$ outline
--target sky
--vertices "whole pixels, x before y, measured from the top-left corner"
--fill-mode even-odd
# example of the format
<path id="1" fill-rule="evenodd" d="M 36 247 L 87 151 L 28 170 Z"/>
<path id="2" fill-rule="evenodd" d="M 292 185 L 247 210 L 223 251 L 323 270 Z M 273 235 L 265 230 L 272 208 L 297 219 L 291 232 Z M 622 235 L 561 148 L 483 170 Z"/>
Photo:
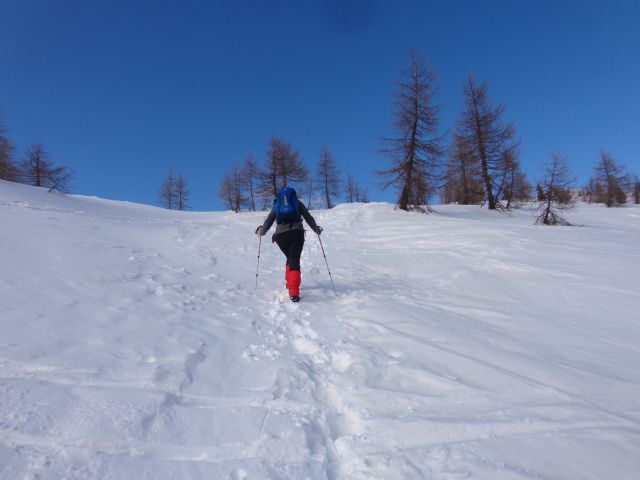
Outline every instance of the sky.
<path id="1" fill-rule="evenodd" d="M 608 150 L 633 173 L 640 174 L 640 0 L 587 1 L 569 0 L 454 0 L 450 1 L 316 0 L 278 1 L 0 0 L 0 107 L 9 136 L 21 157 L 28 146 L 41 141 L 55 162 L 73 169 L 72 193 L 157 205 L 157 192 L 169 169 L 182 173 L 192 190 L 190 202 L 194 210 L 223 210 L 217 191 L 223 174 L 250 154 L 262 164 L 270 137 L 279 135 L 292 143 L 312 171 L 324 145 L 330 148 L 343 173 L 352 173 L 375 201 L 396 201 L 396 191 L 381 191 L 382 180 L 373 171 L 387 167 L 389 161 L 378 153 L 381 137 L 392 135 L 393 96 L 412 49 L 418 49 L 437 74 L 437 100 L 441 106 L 441 133 L 450 134 L 463 107 L 462 84 L 469 73 L 487 83 L 491 100 L 505 105 L 505 121 L 514 122 L 521 140 L 520 159 L 531 181 L 539 177 L 541 164 L 555 151 L 567 156 L 581 184 L 586 182 L 601 149 Z"/>

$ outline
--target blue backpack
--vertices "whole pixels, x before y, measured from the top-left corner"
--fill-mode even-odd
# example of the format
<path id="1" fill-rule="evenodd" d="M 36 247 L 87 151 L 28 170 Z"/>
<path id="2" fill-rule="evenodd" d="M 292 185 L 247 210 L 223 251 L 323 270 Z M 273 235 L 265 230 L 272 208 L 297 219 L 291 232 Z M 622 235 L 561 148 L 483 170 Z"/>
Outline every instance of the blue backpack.
<path id="1" fill-rule="evenodd" d="M 288 224 L 301 221 L 300 214 L 298 210 L 299 202 L 296 192 L 292 187 L 285 187 L 278 190 L 274 204 L 274 209 L 276 216 L 276 220 L 277 224 Z"/>

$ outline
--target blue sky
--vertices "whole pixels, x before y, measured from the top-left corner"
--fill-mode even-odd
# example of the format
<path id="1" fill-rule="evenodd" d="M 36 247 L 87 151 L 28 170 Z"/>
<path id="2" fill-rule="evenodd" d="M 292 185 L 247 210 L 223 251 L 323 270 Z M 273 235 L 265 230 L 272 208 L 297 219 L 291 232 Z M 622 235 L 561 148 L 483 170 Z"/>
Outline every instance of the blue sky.
<path id="1" fill-rule="evenodd" d="M 556 150 L 568 157 L 581 182 L 586 181 L 601 148 L 606 148 L 633 173 L 640 174 L 640 0 L 588 1 L 566 0 L 419 1 L 345 0 L 274 1 L 0 0 L 0 104 L 10 136 L 20 151 L 40 140 L 56 161 L 75 170 L 74 193 L 155 204 L 159 186 L 169 167 L 184 174 L 192 189 L 191 205 L 197 210 L 222 209 L 217 193 L 221 174 L 250 153 L 262 163 L 270 136 L 279 135 L 292 142 L 308 165 L 315 165 L 322 145 L 328 145 L 344 172 L 350 172 L 367 187 L 373 200 L 395 201 L 395 191 L 382 192 L 372 170 L 386 166 L 386 160 L 377 153 L 380 137 L 390 135 L 395 85 L 413 47 L 420 50 L 438 75 L 442 133 L 452 128 L 462 106 L 462 83 L 469 72 L 488 84 L 492 100 L 506 104 L 506 119 L 514 122 L 523 141 L 519 154 L 531 180 L 537 179 L 540 163 Z"/>

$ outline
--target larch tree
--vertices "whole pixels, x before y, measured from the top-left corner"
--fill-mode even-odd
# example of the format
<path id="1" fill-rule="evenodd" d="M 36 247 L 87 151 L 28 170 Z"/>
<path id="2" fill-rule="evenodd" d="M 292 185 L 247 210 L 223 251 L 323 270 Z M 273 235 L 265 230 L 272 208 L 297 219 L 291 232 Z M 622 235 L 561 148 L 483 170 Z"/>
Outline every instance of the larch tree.
<path id="1" fill-rule="evenodd" d="M 280 171 L 280 175 L 282 180 L 282 184 L 284 187 L 289 186 L 304 185 L 304 183 L 307 179 L 309 174 L 307 168 L 303 162 L 299 151 L 294 150 L 290 144 L 286 144 L 285 152 L 286 153 L 283 158 L 283 167 Z"/>
<path id="2" fill-rule="evenodd" d="M 554 153 L 550 161 L 543 165 L 543 178 L 538 184 L 540 188 L 539 201 L 539 207 L 540 213 L 536 220 L 536 224 L 551 225 L 561 225 L 568 226 L 571 224 L 559 214 L 562 211 L 574 207 L 574 200 L 571 191 L 576 179 L 572 173 L 566 158 L 558 154 Z"/>
<path id="3" fill-rule="evenodd" d="M 241 168 L 242 187 L 244 192 L 243 196 L 246 208 L 252 211 L 256 211 L 256 207 L 258 199 L 259 187 L 259 182 L 261 173 L 259 168 L 252 155 L 248 154 Z"/>
<path id="4" fill-rule="evenodd" d="M 357 183 L 353 176 L 348 173 L 345 185 L 345 198 L 348 203 L 360 202 L 364 203 L 368 203 L 369 199 L 367 190 Z"/>
<path id="5" fill-rule="evenodd" d="M 260 180 L 260 196 L 264 198 L 264 203 L 268 203 L 268 199 L 275 197 L 276 194 L 279 187 L 279 174 L 282 162 L 283 151 L 282 140 L 276 137 L 272 137 L 270 141 L 269 148 L 267 149 L 265 161 Z"/>
<path id="6" fill-rule="evenodd" d="M 234 205 L 233 198 L 234 200 L 233 187 L 233 182 L 229 174 L 230 173 L 225 173 L 222 178 L 218 193 L 219 198 L 224 202 L 226 208 L 230 210 L 234 210 Z"/>
<path id="7" fill-rule="evenodd" d="M 626 173 L 623 165 L 619 164 L 609 152 L 601 150 L 600 157 L 594 168 L 595 172 L 594 180 L 595 184 L 594 190 L 597 190 L 595 202 L 605 203 L 607 207 L 617 206 L 626 203 L 626 194 L 625 189 L 630 187 L 630 176 Z"/>
<path id="8" fill-rule="evenodd" d="M 506 155 L 504 162 L 505 171 L 504 172 L 502 186 L 500 190 L 502 192 L 501 197 L 507 202 L 505 208 L 508 210 L 513 206 L 517 207 L 520 203 L 529 199 L 531 194 L 531 186 L 526 177 L 525 173 L 522 169 L 519 161 L 515 156 L 513 152 L 509 151 Z"/>
<path id="9" fill-rule="evenodd" d="M 350 174 L 348 174 L 345 186 L 346 201 L 349 203 L 360 202 L 361 194 L 363 189 L 357 182 L 354 177 Z"/>
<path id="10" fill-rule="evenodd" d="M 602 186 L 597 182 L 593 176 L 588 180 L 586 185 L 583 189 L 583 197 L 587 203 L 604 203 L 604 196 L 602 193 Z"/>
<path id="11" fill-rule="evenodd" d="M 13 144 L 6 136 L 6 129 L 2 121 L 2 117 L 0 115 L 0 179 L 15 182 L 20 181 L 20 168 L 15 161 L 14 156 L 15 152 L 15 148 Z"/>
<path id="12" fill-rule="evenodd" d="M 327 209 L 332 209 L 335 205 L 333 199 L 339 194 L 340 182 L 340 174 L 336 163 L 329 149 L 326 146 L 322 148 L 317 167 L 317 174 L 318 182 L 322 190 L 322 195 Z"/>
<path id="13" fill-rule="evenodd" d="M 181 172 L 176 176 L 171 169 L 170 169 L 158 192 L 158 202 L 162 207 L 173 210 L 186 210 L 190 208 L 188 201 L 191 191 L 191 190 Z"/>
<path id="14" fill-rule="evenodd" d="M 512 201 L 515 201 L 517 206 L 522 203 L 531 201 L 533 198 L 533 186 L 529 181 L 526 174 L 523 170 L 519 170 L 516 175 L 514 184 L 512 192 Z"/>
<path id="15" fill-rule="evenodd" d="M 439 105 L 435 103 L 435 73 L 429 69 L 420 54 L 415 51 L 411 53 L 409 69 L 403 72 L 403 79 L 399 83 L 399 89 L 396 95 L 393 126 L 396 134 L 393 138 L 383 138 L 384 146 L 380 151 L 391 159 L 390 168 L 376 172 L 387 179 L 383 184 L 383 188 L 396 187 L 399 191 L 397 207 L 403 210 L 417 210 L 424 212 L 429 210 L 428 201 L 441 178 L 439 159 L 442 154 L 440 143 L 441 138 L 438 134 L 439 112 Z"/>
<path id="16" fill-rule="evenodd" d="M 456 187 L 455 182 L 448 177 L 442 188 L 440 190 L 440 202 L 443 204 L 448 204 L 456 202 Z"/>
<path id="17" fill-rule="evenodd" d="M 231 171 L 226 173 L 223 177 L 219 190 L 219 196 L 224 202 L 227 208 L 237 213 L 241 211 L 243 204 L 245 204 L 245 199 L 243 193 L 243 179 L 241 169 L 235 166 Z"/>
<path id="18" fill-rule="evenodd" d="M 465 83 L 463 91 L 465 107 L 457 123 L 457 134 L 464 150 L 470 155 L 470 163 L 477 163 L 480 167 L 481 180 L 484 191 L 484 197 L 489 209 L 504 208 L 499 199 L 499 194 L 504 181 L 509 159 L 515 158 L 519 141 L 516 137 L 515 126 L 511 123 L 503 124 L 504 105 L 493 106 L 488 97 L 486 84 L 478 85 L 471 74 Z"/>
<path id="19" fill-rule="evenodd" d="M 452 143 L 449 152 L 449 156 L 446 174 L 446 180 L 441 197 L 444 203 L 452 203 L 454 202 L 465 205 L 477 204 L 482 203 L 484 197 L 481 179 L 480 165 L 473 153 L 469 150 L 468 145 L 460 136 L 454 133 Z"/>
<path id="20" fill-rule="evenodd" d="M 187 184 L 182 173 L 179 173 L 175 181 L 174 187 L 175 193 L 175 199 L 176 209 L 182 211 L 186 210 L 191 208 L 188 202 L 191 191 L 190 187 Z"/>
<path id="21" fill-rule="evenodd" d="M 309 210 L 313 209 L 314 202 L 316 193 L 315 187 L 316 183 L 315 183 L 313 175 L 308 175 L 307 179 L 305 183 L 304 192 L 298 192 L 298 195 L 303 197 L 307 201 L 306 205 Z"/>
<path id="22" fill-rule="evenodd" d="M 55 166 L 41 143 L 36 143 L 27 149 L 24 159 L 21 166 L 22 176 L 22 181 L 27 184 L 39 187 L 44 187 L 49 189 L 49 191 L 56 190 L 67 193 L 72 173 L 67 167 L 59 166 Z"/>
<path id="23" fill-rule="evenodd" d="M 349 173 L 346 180 L 345 185 L 345 196 L 347 203 L 351 203 L 355 202 L 356 195 L 356 190 L 357 188 L 355 180 L 352 175 Z"/>
<path id="24" fill-rule="evenodd" d="M 169 169 L 167 175 L 162 183 L 160 188 L 158 191 L 158 204 L 164 208 L 171 209 L 175 209 L 177 204 L 176 194 L 175 187 L 175 177 L 173 173 L 172 169 Z"/>
<path id="25" fill-rule="evenodd" d="M 276 195 L 279 188 L 301 185 L 307 180 L 308 172 L 306 167 L 303 163 L 299 152 L 293 149 L 290 143 L 279 137 L 272 137 L 267 152 L 264 169 L 263 169 L 260 188 L 263 198 L 272 198 Z"/>

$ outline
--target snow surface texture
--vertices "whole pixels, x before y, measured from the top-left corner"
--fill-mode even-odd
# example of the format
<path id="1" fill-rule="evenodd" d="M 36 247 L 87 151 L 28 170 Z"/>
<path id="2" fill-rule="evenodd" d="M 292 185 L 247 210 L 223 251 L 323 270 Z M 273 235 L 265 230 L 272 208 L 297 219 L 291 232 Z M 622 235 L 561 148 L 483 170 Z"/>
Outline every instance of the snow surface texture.
<path id="1" fill-rule="evenodd" d="M 253 233 L 265 214 L 179 213 L 141 205 L 56 194 L 0 181 L 0 479 L 568 479 L 638 479 L 640 466 L 640 209 L 582 205 L 568 217 L 581 227 L 534 227 L 534 210 L 498 214 L 478 207 L 446 206 L 429 216 L 395 211 L 389 204 L 341 205 L 331 211 L 312 212 L 325 230 L 323 240 L 339 296 L 333 294 L 317 238 L 309 233 L 302 259 L 302 304 L 291 304 L 284 289 L 284 258 L 268 236 L 263 239 L 259 289 L 254 286 L 258 239 Z"/>

